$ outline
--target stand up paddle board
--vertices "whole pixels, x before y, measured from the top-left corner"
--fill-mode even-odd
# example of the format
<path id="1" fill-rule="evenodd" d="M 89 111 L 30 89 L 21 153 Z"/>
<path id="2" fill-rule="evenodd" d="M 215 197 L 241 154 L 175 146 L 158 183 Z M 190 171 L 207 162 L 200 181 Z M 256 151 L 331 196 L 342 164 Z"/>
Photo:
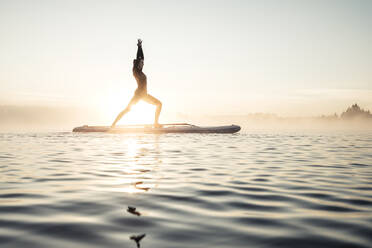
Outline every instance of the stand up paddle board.
<path id="1" fill-rule="evenodd" d="M 241 127 L 236 125 L 222 126 L 199 126 L 193 125 L 186 123 L 174 123 L 172 124 L 163 124 L 159 127 L 155 127 L 152 125 L 133 125 L 117 126 L 113 128 L 109 126 L 90 126 L 86 125 L 74 128 L 72 132 L 97 132 L 120 133 L 234 133 L 240 131 Z"/>

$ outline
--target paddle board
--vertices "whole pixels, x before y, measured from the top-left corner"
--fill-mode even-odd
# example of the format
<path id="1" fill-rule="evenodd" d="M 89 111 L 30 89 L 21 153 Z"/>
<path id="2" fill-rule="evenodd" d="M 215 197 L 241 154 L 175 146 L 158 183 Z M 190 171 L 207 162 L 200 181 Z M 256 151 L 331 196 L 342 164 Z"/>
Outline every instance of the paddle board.
<path id="1" fill-rule="evenodd" d="M 110 126 L 90 126 L 86 125 L 74 128 L 72 132 L 97 132 L 120 133 L 234 133 L 240 131 L 241 127 L 236 125 L 220 126 L 198 126 L 185 123 L 175 123 L 171 124 L 161 124 L 161 127 L 155 127 L 152 125 L 131 125 L 117 126 L 111 129 Z"/>

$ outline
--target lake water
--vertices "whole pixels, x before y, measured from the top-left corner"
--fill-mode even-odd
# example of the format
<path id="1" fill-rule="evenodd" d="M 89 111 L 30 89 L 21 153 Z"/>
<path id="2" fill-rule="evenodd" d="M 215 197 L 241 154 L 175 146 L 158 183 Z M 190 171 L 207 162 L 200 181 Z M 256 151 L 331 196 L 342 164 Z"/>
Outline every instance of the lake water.
<path id="1" fill-rule="evenodd" d="M 284 132 L 264 131 L 251 133 L 247 131 L 235 134 L 174 134 L 156 135 L 82 134 L 67 132 L 33 133 L 0 133 L 0 247 L 140 247 L 144 248 L 243 247 L 372 247 L 372 132 Z"/>

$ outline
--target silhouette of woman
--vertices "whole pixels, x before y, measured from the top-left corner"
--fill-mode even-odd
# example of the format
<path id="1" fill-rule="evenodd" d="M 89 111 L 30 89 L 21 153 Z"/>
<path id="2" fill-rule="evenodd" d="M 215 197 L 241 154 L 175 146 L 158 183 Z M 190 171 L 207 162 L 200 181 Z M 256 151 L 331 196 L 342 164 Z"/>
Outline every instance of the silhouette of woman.
<path id="1" fill-rule="evenodd" d="M 136 104 L 139 100 L 143 100 L 148 103 L 156 105 L 156 108 L 154 126 L 156 127 L 160 126 L 158 122 L 159 116 L 162 108 L 162 104 L 159 100 L 147 93 L 147 79 L 146 75 L 142 71 L 144 63 L 144 56 L 142 48 L 142 40 L 138 38 L 137 48 L 138 46 L 137 52 L 137 56 L 133 63 L 133 74 L 137 82 L 138 87 L 135 92 L 127 107 L 123 111 L 119 113 L 114 122 L 112 123 L 111 128 L 115 127 L 116 123 L 128 112 L 130 111 L 132 106 Z"/>

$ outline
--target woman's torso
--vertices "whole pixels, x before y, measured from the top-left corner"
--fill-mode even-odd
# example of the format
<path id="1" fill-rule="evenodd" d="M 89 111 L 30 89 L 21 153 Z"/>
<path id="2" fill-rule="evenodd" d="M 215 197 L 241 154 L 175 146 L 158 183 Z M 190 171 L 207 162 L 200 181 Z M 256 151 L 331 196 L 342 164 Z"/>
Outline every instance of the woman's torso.
<path id="1" fill-rule="evenodd" d="M 139 71 L 133 70 L 133 74 L 137 82 L 138 87 L 136 91 L 136 93 L 148 94 L 147 93 L 147 78 L 145 74 L 141 71 Z"/>

